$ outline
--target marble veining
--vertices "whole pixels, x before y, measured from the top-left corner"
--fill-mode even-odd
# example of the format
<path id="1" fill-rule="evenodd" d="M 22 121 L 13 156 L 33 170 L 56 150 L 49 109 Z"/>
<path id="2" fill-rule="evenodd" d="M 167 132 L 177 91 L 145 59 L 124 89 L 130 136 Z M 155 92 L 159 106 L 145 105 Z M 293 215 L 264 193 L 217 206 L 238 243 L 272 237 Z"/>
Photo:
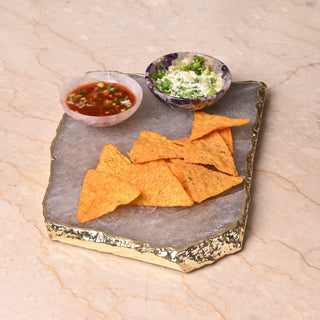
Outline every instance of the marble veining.
<path id="1" fill-rule="evenodd" d="M 319 319 L 320 259 L 318 239 L 320 193 L 317 187 L 319 179 L 319 70 L 320 10 L 319 1 L 259 1 L 203 1 L 187 0 L 182 2 L 168 0 L 160 1 L 74 1 L 22 0 L 18 2 L 0 1 L 0 86 L 1 90 L 0 201 L 1 218 L 0 231 L 1 319 L 160 319 Z M 265 82 L 269 89 L 261 133 L 257 150 L 250 208 L 243 250 L 196 271 L 187 274 L 134 260 L 56 242 L 48 238 L 42 214 L 42 201 L 50 173 L 50 146 L 62 115 L 57 93 L 67 79 L 90 70 L 115 70 L 131 73 L 143 73 L 149 63 L 163 54 L 181 51 L 195 51 L 217 57 L 229 67 L 234 81 L 252 80 Z"/>

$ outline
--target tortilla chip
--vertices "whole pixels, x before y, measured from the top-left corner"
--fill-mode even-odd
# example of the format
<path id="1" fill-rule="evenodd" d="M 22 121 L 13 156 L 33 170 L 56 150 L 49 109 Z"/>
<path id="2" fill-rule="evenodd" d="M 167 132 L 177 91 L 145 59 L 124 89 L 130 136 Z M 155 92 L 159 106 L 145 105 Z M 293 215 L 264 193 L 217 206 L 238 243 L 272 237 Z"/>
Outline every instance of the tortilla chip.
<path id="1" fill-rule="evenodd" d="M 232 154 L 233 152 L 234 154 L 233 139 L 231 129 L 229 126 L 228 128 L 220 129 L 219 132 Z"/>
<path id="2" fill-rule="evenodd" d="M 104 174 L 116 176 L 136 187 L 142 194 L 131 204 L 151 206 L 187 206 L 192 205 L 193 202 L 187 194 L 179 182 L 169 169 L 165 161 L 163 160 L 138 164 L 132 164 L 127 157 L 120 153 L 116 147 L 111 144 L 104 147 L 100 157 L 99 163 L 96 170 L 104 173 Z"/>
<path id="3" fill-rule="evenodd" d="M 233 157 L 227 145 L 223 139 L 218 131 L 214 131 L 208 135 L 207 135 L 202 138 L 192 141 L 188 143 L 184 146 L 184 159 L 186 162 L 200 164 L 213 165 L 220 171 L 236 176 L 238 175 L 235 165 Z"/>
<path id="4" fill-rule="evenodd" d="M 131 203 L 135 205 L 152 206 L 165 206 L 167 207 L 180 206 L 184 207 L 193 205 L 193 202 L 177 178 L 173 174 L 164 160 L 160 160 L 139 164 L 134 164 L 131 169 L 128 175 L 128 181 L 131 183 L 141 191 L 141 195 Z"/>
<path id="5" fill-rule="evenodd" d="M 140 195 L 140 191 L 128 183 L 119 178 L 112 175 L 106 175 L 105 173 L 90 169 L 85 176 L 81 193 L 77 215 L 78 220 L 82 223 L 95 219 L 115 210 L 118 206 L 129 203 L 135 199 Z"/>
<path id="6" fill-rule="evenodd" d="M 128 158 L 121 153 L 120 152 L 113 144 L 109 144 L 105 145 L 100 155 L 100 157 L 99 162 L 97 167 L 97 171 L 102 171 L 106 173 L 107 174 L 111 174 L 121 178 L 124 174 L 126 172 L 127 172 L 132 164 Z"/>
<path id="7" fill-rule="evenodd" d="M 182 138 L 173 140 L 172 141 L 176 144 L 182 146 L 184 146 L 189 140 L 189 138 L 185 137 Z"/>
<path id="8" fill-rule="evenodd" d="M 154 132 L 148 131 L 142 131 L 138 140 L 134 143 L 134 147 L 128 153 L 130 160 L 134 163 L 142 163 L 156 160 L 165 159 L 178 158 L 182 158 L 183 152 L 182 147 L 176 144 L 171 140 L 164 136 Z"/>
<path id="9" fill-rule="evenodd" d="M 189 141 L 194 141 L 192 140 L 198 139 L 206 135 L 215 130 L 223 129 L 223 128 L 236 126 L 240 126 L 250 122 L 250 119 L 246 118 L 239 119 L 235 119 L 223 116 L 217 115 L 213 115 L 200 111 L 196 111 L 198 112 L 194 112 L 194 117 L 192 130 L 191 135 L 189 138 Z"/>
<path id="10" fill-rule="evenodd" d="M 211 197 L 214 197 L 239 184 L 244 180 L 240 177 L 235 177 L 227 175 L 223 173 L 210 170 L 201 165 L 189 164 L 179 159 L 172 159 L 169 164 L 170 168 L 173 172 L 180 180 L 182 184 L 187 191 L 190 196 L 194 201 L 199 203 Z"/>

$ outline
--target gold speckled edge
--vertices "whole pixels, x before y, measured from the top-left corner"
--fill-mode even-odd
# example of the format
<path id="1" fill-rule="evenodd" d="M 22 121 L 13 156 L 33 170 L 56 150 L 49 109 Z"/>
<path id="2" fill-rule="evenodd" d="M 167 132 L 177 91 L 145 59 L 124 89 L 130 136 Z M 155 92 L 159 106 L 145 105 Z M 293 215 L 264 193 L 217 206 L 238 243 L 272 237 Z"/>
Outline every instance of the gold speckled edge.
<path id="1" fill-rule="evenodd" d="M 256 83 L 260 85 L 257 92 L 258 96 L 255 107 L 257 111 L 257 114 L 255 122 L 251 129 L 252 148 L 247 154 L 246 159 L 247 169 L 244 181 L 245 199 L 242 210 L 242 214 L 236 222 L 225 229 L 221 232 L 190 244 L 182 248 L 177 249 L 170 247 L 165 247 L 153 246 L 145 242 L 139 241 L 117 236 L 111 235 L 101 231 L 91 229 L 74 227 L 69 225 L 56 223 L 48 218 L 45 203 L 51 181 L 53 162 L 53 147 L 59 133 L 60 128 L 65 115 L 63 117 L 57 129 L 56 135 L 51 144 L 51 165 L 49 183 L 43 201 L 43 213 L 47 229 L 50 239 L 61 242 L 116 255 L 131 258 L 185 272 L 189 272 L 209 264 L 213 263 L 224 256 L 238 252 L 242 249 L 251 195 L 251 189 L 254 159 L 260 130 L 261 126 L 265 100 L 267 93 L 267 86 L 262 82 L 250 81 L 238 82 L 239 83 Z"/>

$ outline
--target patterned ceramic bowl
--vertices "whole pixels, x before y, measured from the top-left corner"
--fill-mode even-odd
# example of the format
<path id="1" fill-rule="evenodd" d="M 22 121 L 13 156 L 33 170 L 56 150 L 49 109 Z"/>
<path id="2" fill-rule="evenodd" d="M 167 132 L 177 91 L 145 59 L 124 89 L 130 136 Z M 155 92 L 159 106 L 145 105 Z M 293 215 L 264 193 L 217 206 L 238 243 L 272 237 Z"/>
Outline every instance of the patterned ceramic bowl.
<path id="1" fill-rule="evenodd" d="M 231 73 L 224 63 L 213 57 L 206 55 L 188 52 L 179 52 L 165 55 L 157 59 L 150 64 L 146 70 L 145 77 L 147 85 L 152 92 L 154 94 L 170 106 L 177 107 L 186 110 L 194 111 L 202 109 L 213 104 L 223 97 L 223 96 L 229 88 L 231 84 Z M 181 98 L 166 94 L 158 90 L 155 86 L 155 81 L 152 77 L 153 73 L 157 73 L 161 70 L 168 70 L 169 66 L 177 64 L 178 61 L 185 59 L 190 63 L 192 63 L 195 56 L 204 58 L 204 66 L 208 66 L 216 73 L 222 75 L 222 89 L 215 93 L 215 94 L 204 97 L 196 98 Z"/>
<path id="2" fill-rule="evenodd" d="M 116 72 L 98 71 L 87 72 L 85 76 L 70 79 L 61 89 L 60 94 L 60 101 L 65 113 L 72 117 L 74 119 L 89 126 L 104 127 L 112 126 L 120 123 L 126 120 L 134 114 L 138 109 L 141 103 L 143 96 L 143 91 L 139 83 L 130 77 L 124 74 Z M 110 83 L 118 83 L 128 88 L 134 95 L 136 99 L 135 104 L 126 111 L 118 114 L 102 116 L 94 116 L 82 114 L 74 111 L 69 108 L 66 103 L 66 99 L 69 93 L 82 85 L 102 81 Z"/>

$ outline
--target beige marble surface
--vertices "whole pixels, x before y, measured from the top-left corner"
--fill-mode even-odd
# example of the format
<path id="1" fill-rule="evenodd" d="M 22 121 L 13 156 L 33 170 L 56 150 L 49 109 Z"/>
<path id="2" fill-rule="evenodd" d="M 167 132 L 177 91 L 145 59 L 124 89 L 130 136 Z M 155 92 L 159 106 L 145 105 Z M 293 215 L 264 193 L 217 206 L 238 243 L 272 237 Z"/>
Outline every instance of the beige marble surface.
<path id="1" fill-rule="evenodd" d="M 0 229 L 0 319 L 258 319 L 319 319 L 320 301 L 319 192 L 320 59 L 320 4 L 317 0 L 231 1 L 171 1 L 167 0 L 137 1 L 43 1 L 31 0 L 9 1 L 0 0 L 0 114 L 1 156 L 0 203 L 1 220 Z M 221 59 L 230 67 L 234 80 L 256 80 L 265 82 L 269 88 L 262 133 L 257 153 L 252 202 L 244 249 L 211 265 L 188 274 L 133 260 L 71 246 L 49 240 L 42 215 L 42 203 L 50 172 L 50 146 L 63 113 L 58 100 L 59 87 L 68 79 L 89 70 L 105 69 L 142 74 L 149 62 L 163 54 L 176 51 L 196 51 L 209 54 Z"/>

